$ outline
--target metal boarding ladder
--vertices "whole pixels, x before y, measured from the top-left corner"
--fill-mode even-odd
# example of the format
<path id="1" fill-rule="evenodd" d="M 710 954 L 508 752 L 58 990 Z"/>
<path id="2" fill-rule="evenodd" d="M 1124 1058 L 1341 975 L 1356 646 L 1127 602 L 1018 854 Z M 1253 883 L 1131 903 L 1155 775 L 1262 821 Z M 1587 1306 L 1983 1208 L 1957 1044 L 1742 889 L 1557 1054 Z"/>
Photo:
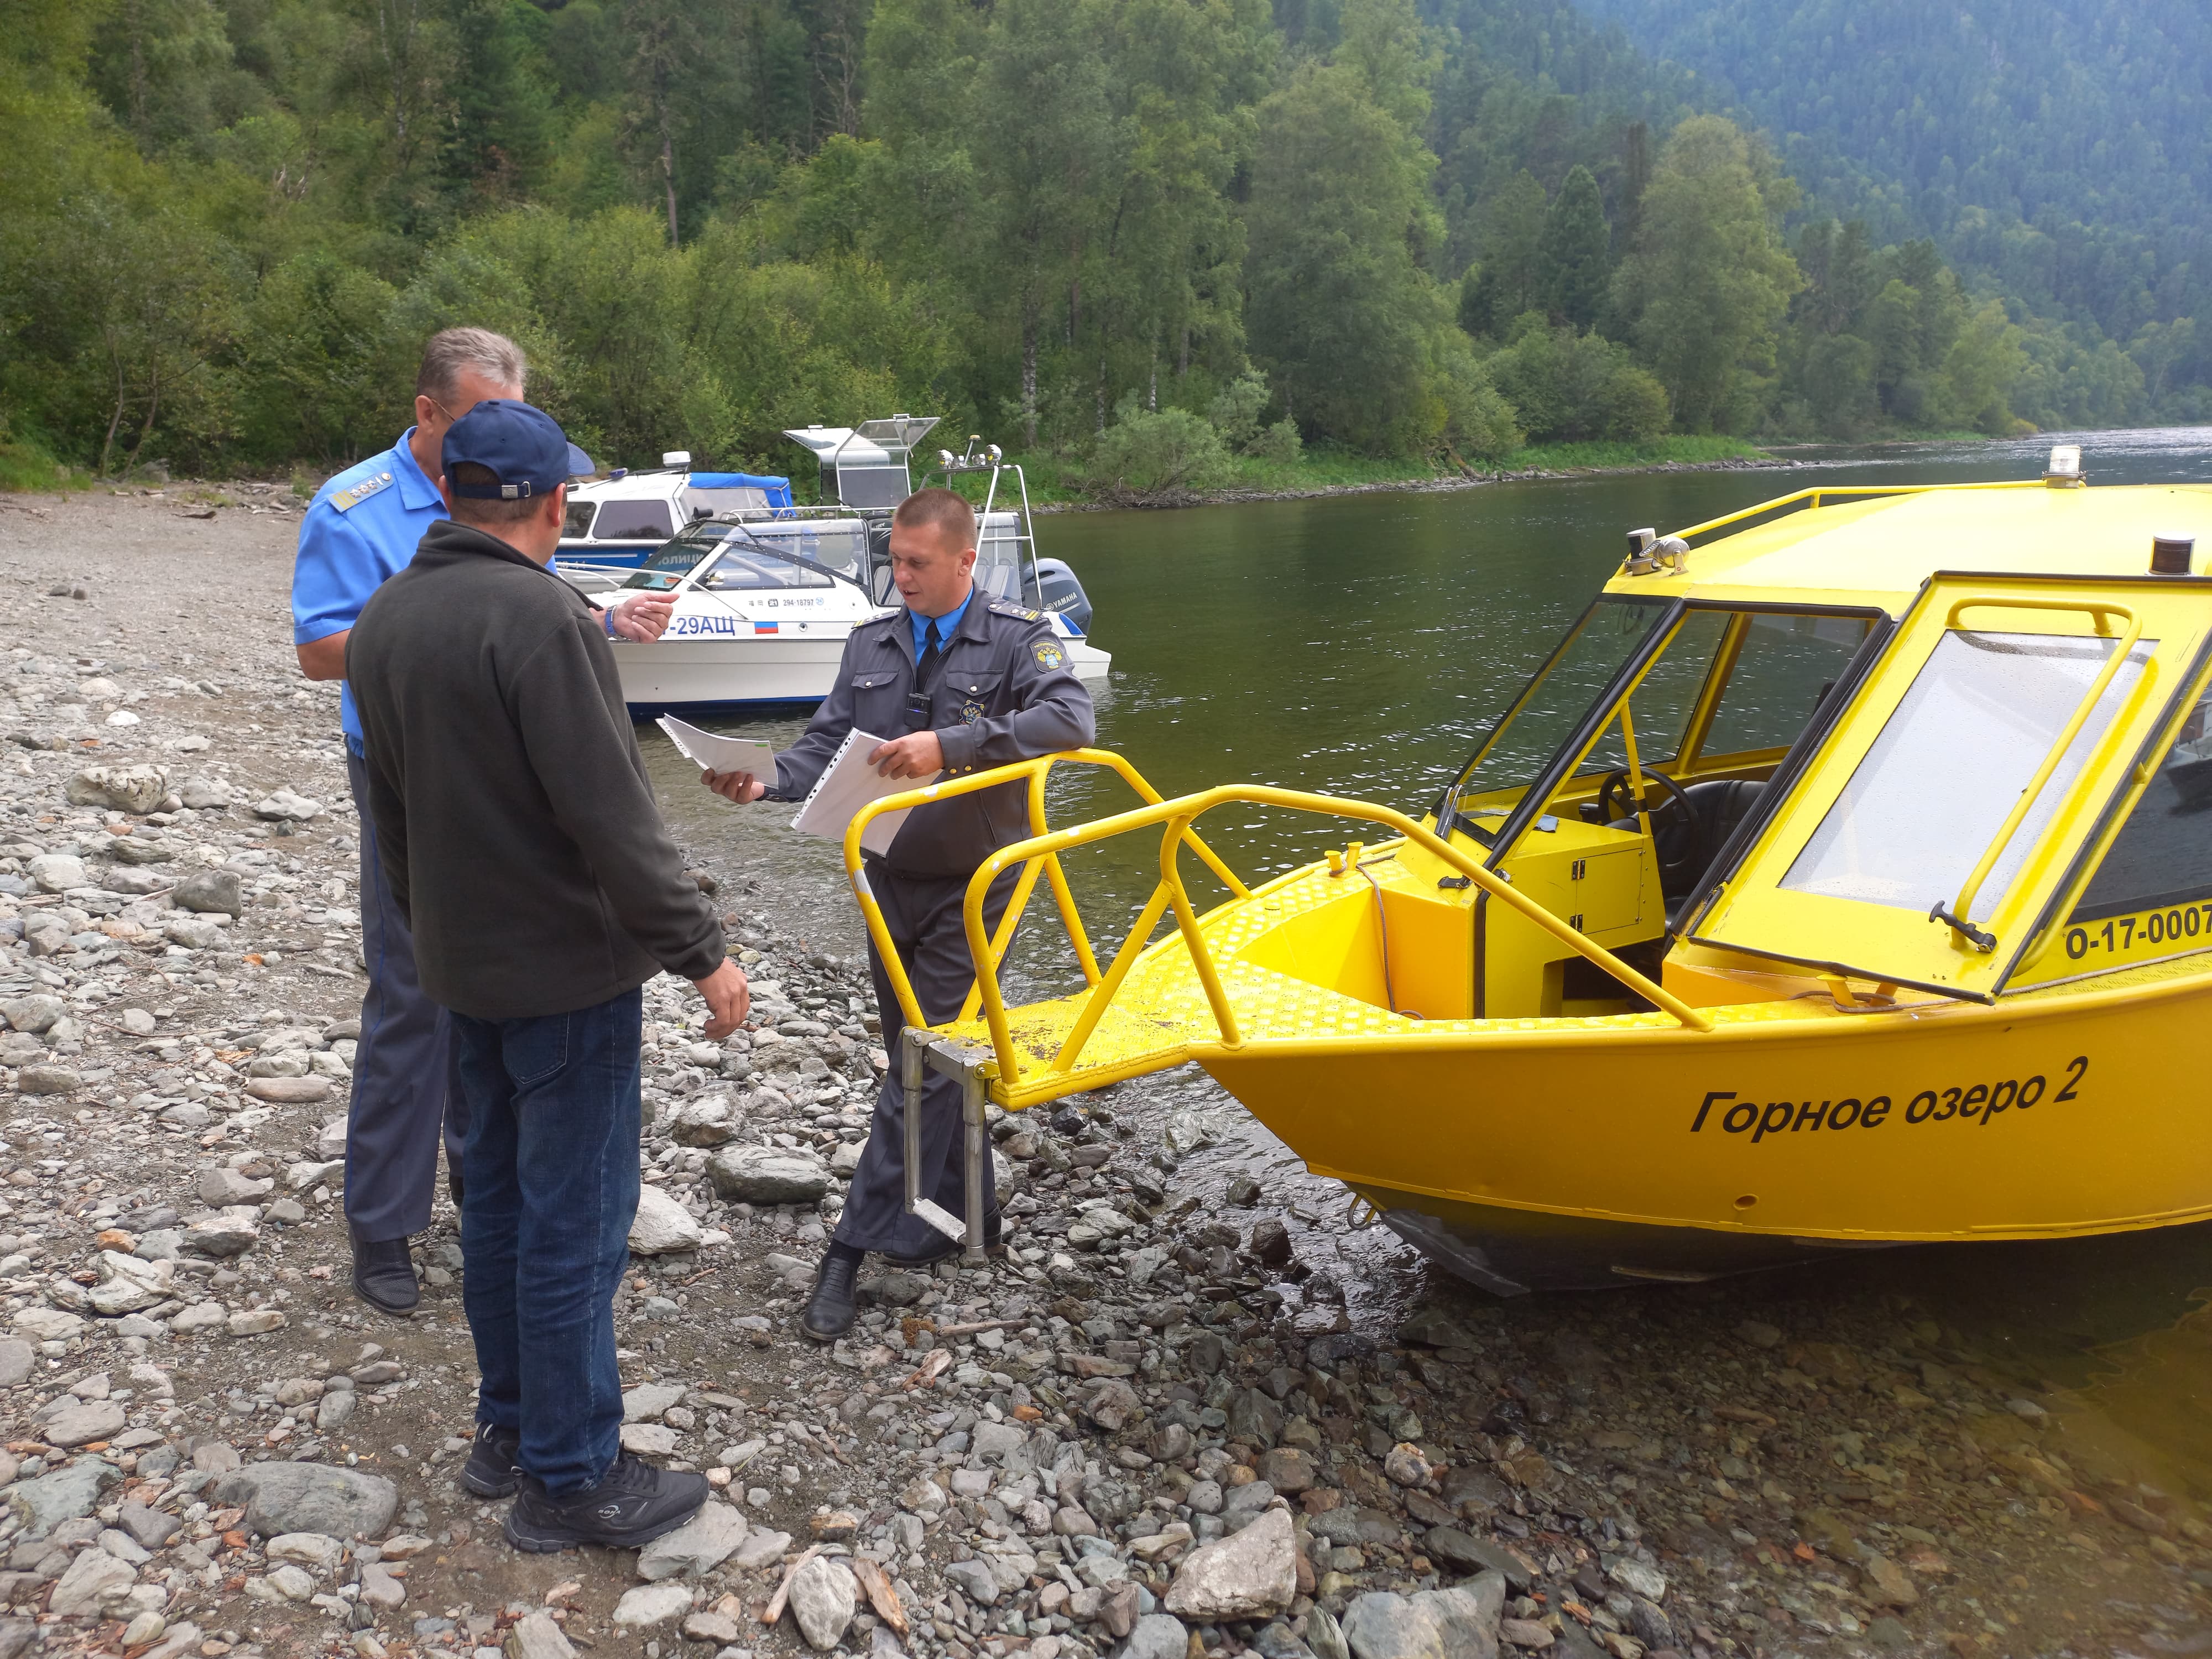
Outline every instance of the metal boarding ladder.
<path id="1" fill-rule="evenodd" d="M 1110 751 L 1083 749 L 1000 767 L 877 799 L 863 807 L 847 828 L 844 848 L 848 876 L 896 997 L 906 1032 L 898 1062 L 904 1103 L 905 1208 L 963 1247 L 963 1265 L 981 1266 L 992 1152 L 984 1113 L 991 1101 L 1017 1110 L 1188 1058 L 1188 1042 L 1129 1068 L 1078 1069 L 1079 1060 L 1164 915 L 1172 909 L 1217 1033 L 1205 1046 L 1235 1051 L 1247 1041 L 1179 872 L 1179 852 L 1188 845 L 1241 901 L 1252 892 L 1194 833 L 1191 823 L 1208 810 L 1231 804 L 1262 805 L 1382 824 L 1443 860 L 1487 894 L 1551 933 L 1692 1032 L 1711 1031 L 1711 1021 L 1446 841 L 1399 811 L 1367 803 L 1263 786 L 1228 786 L 1164 800 L 1126 760 Z M 860 837 L 875 817 L 1016 781 L 1027 782 L 1032 836 L 994 852 L 971 877 L 963 903 L 963 923 L 976 976 L 962 1010 L 946 1026 L 932 1026 L 923 1016 L 863 868 Z M 1024 1067 L 998 981 L 1018 921 L 1041 875 L 1047 878 L 1088 986 L 1082 1006 L 1053 1059 L 1041 1072 Z M 1060 853 L 1152 825 L 1163 826 L 1159 882 L 1109 968 L 1100 970 L 1060 863 Z M 965 1163 L 964 1217 L 956 1218 L 921 1192 L 921 1097 L 927 1067 L 960 1079 Z M 1048 772 L 1060 762 L 1097 766 L 1117 772 L 1145 803 L 1137 809 L 1054 832 L 1045 824 L 1043 799 Z M 983 921 L 983 902 L 995 877 L 1018 862 L 1023 869 L 995 933 Z M 973 1020 L 980 1007 L 989 1042 L 977 1042 L 951 1029 Z M 1306 1045 L 1325 1047 L 1346 1039 L 1312 1038 Z"/>

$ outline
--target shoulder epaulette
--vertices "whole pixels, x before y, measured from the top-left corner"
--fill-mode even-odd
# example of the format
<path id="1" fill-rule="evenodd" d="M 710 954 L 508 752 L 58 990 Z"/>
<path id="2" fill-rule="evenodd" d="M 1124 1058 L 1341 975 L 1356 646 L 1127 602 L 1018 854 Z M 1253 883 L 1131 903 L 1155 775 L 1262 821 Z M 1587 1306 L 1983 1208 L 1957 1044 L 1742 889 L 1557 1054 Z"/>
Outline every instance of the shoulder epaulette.
<path id="1" fill-rule="evenodd" d="M 327 500 L 337 512 L 344 513 L 362 501 L 392 486 L 395 480 L 392 471 L 386 471 L 371 476 L 355 484 L 333 493 Z"/>
<path id="2" fill-rule="evenodd" d="M 993 600 L 988 603 L 988 608 L 992 613 L 1030 622 L 1042 621 L 1042 612 L 1005 600 Z"/>

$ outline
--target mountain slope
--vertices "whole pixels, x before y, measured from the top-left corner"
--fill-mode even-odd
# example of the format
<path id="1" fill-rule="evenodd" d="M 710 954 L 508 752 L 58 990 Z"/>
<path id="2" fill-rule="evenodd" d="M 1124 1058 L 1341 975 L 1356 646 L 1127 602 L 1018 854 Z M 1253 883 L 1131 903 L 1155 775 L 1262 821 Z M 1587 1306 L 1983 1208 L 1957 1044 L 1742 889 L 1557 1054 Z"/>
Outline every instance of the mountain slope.
<path id="1" fill-rule="evenodd" d="M 2124 341 L 2146 323 L 2196 313 L 2207 296 L 2208 198 L 2212 197 L 2212 11 L 2195 0 L 1981 0 L 1973 8 L 1913 0 L 1582 0 L 1593 21 L 1617 25 L 1637 46 L 1701 81 L 1709 107 L 1736 106 L 1768 131 L 1814 199 L 1836 210 L 1863 216 L 1881 240 L 1932 233 L 1954 258 L 2037 307 L 2091 320 Z"/>

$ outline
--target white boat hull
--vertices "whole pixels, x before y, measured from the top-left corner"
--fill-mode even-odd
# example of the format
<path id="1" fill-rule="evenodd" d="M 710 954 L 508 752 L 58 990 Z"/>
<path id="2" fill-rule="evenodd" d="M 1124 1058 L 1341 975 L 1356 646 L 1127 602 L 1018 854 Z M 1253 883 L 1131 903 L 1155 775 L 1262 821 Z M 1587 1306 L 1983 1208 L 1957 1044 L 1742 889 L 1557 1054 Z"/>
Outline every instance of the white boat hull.
<path id="1" fill-rule="evenodd" d="M 612 646 L 625 701 L 640 718 L 665 712 L 750 705 L 817 704 L 829 695 L 843 652 L 844 636 L 825 631 L 802 635 L 665 638 L 650 644 L 617 641 Z M 1070 666 L 1087 684 L 1104 683 L 1109 678 L 1112 655 L 1079 639 L 1067 641 Z"/>

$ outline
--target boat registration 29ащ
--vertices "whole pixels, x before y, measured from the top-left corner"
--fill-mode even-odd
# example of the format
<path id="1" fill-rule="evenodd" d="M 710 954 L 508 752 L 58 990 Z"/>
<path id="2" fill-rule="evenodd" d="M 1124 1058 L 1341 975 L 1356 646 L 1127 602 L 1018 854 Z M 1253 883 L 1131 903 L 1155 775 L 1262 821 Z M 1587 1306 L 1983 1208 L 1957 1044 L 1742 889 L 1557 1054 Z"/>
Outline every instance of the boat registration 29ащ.
<path id="1" fill-rule="evenodd" d="M 1986 1124 L 2005 1111 L 2032 1109 L 2048 1098 L 2054 1103 L 2078 1101 L 2091 1063 L 2085 1054 L 2066 1062 L 2054 1092 L 2045 1075 L 1918 1091 L 1911 1095 L 1899 1113 L 1891 1095 L 1820 1100 L 1760 1102 L 1739 1098 L 1735 1091 L 1713 1090 L 1704 1095 L 1689 1129 L 1693 1134 L 1705 1131 L 1710 1120 L 1727 1134 L 1749 1134 L 1753 1145 L 1774 1134 L 1821 1130 L 1876 1129 L 1896 1120 L 1908 1125 L 1955 1121 Z"/>

